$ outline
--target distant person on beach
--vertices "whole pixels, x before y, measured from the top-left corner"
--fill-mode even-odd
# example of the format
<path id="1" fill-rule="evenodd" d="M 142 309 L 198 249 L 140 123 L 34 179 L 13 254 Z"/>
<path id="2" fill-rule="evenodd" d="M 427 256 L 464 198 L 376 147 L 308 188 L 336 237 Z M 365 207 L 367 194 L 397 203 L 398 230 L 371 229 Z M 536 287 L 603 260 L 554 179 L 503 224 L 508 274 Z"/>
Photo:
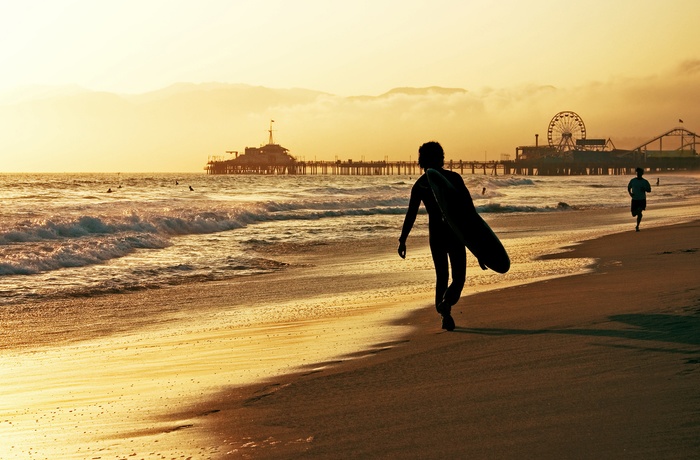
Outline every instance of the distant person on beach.
<path id="1" fill-rule="evenodd" d="M 482 189 L 482 194 L 483 196 L 486 192 L 486 188 L 484 186 Z"/>
<path id="2" fill-rule="evenodd" d="M 649 182 L 642 177 L 644 172 L 643 168 L 638 167 L 636 170 L 637 175 L 635 178 L 631 179 L 628 185 L 628 192 L 631 198 L 631 214 L 637 218 L 636 223 L 636 232 L 640 231 L 639 226 L 642 219 L 642 214 L 646 207 L 646 193 L 651 192 L 651 188 Z"/>
<path id="3" fill-rule="evenodd" d="M 660 184 L 660 178 L 657 178 L 656 185 L 659 186 Z"/>
<path id="4" fill-rule="evenodd" d="M 195 190 L 191 187 L 193 186 L 189 186 L 189 190 L 192 191 L 193 191 Z"/>
<path id="5" fill-rule="evenodd" d="M 442 328 L 451 331 L 456 327 L 451 314 L 451 308 L 458 301 L 465 283 L 466 275 L 466 250 L 464 245 L 443 220 L 441 212 L 434 197 L 426 175 L 422 174 L 412 187 L 407 211 L 399 240 L 398 253 L 402 259 L 406 257 L 406 240 L 411 230 L 422 202 L 428 214 L 429 242 L 436 274 L 435 301 L 436 308 L 442 317 Z M 419 148 L 419 166 L 424 170 L 432 168 L 440 172 L 456 189 L 459 194 L 463 196 L 463 200 L 473 207 L 473 203 L 468 190 L 461 176 L 455 172 L 443 169 L 444 161 L 444 152 L 440 144 L 436 142 L 427 142 Z M 448 287 L 450 265 L 451 267 L 452 282 Z"/>

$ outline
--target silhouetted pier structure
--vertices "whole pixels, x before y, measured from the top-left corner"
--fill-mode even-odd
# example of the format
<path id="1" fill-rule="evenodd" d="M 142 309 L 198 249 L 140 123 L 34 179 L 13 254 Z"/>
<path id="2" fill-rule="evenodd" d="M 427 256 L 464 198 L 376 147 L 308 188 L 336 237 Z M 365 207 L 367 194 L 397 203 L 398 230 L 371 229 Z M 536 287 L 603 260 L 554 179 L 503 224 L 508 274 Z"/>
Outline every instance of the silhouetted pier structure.
<path id="1" fill-rule="evenodd" d="M 700 157 L 679 159 L 663 158 L 632 161 L 610 161 L 600 162 L 584 161 L 562 162 L 538 160 L 518 162 L 514 161 L 505 163 L 511 163 L 504 166 L 508 174 L 536 176 L 565 176 L 586 175 L 590 176 L 601 175 L 634 175 L 636 167 L 643 167 L 645 171 L 654 173 L 665 172 L 700 170 Z"/>
<path id="2" fill-rule="evenodd" d="M 533 160 L 513 161 L 476 161 L 450 160 L 445 162 L 445 168 L 462 174 L 503 175 L 558 176 L 591 175 L 633 175 L 636 167 L 644 167 L 647 172 L 662 172 L 700 170 L 700 157 L 656 158 L 652 157 L 646 158 L 642 155 L 635 158 L 606 159 L 571 161 L 562 161 L 546 158 Z M 288 165 L 257 164 L 236 165 L 220 161 L 210 161 L 206 168 L 208 174 L 251 175 L 401 175 L 417 176 L 422 173 L 417 162 L 401 161 L 299 161 Z"/>
<path id="3" fill-rule="evenodd" d="M 674 128 L 631 150 L 617 150 L 609 139 L 574 139 L 571 127 L 561 130 L 562 139 L 540 147 L 535 134 L 535 146 L 517 146 L 515 160 L 490 161 L 446 160 L 445 168 L 464 174 L 552 176 L 595 175 L 631 175 L 638 166 L 649 172 L 660 172 L 700 170 L 700 157 L 697 151 L 698 135 L 681 127 Z M 344 161 L 310 161 L 298 160 L 289 154 L 287 149 L 273 142 L 271 120 L 268 144 L 258 148 L 246 147 L 245 154 L 240 156 L 234 151 L 235 159 L 210 158 L 205 168 L 207 174 L 246 175 L 402 175 L 416 176 L 422 173 L 416 161 L 355 161 L 351 159 Z M 572 112 L 562 112 L 553 119 L 554 127 L 550 131 L 557 132 L 556 125 L 560 119 L 574 119 L 584 130 L 582 120 Z"/>
<path id="4" fill-rule="evenodd" d="M 297 161 L 292 164 L 249 163 L 243 164 L 226 161 L 219 161 L 213 160 L 208 163 L 206 168 L 207 174 L 224 174 L 295 175 L 421 175 L 420 166 L 414 161 L 308 161 Z M 445 168 L 457 171 L 461 174 L 469 173 L 474 174 L 490 174 L 495 175 L 512 173 L 512 166 L 507 162 L 450 160 L 445 162 Z"/>
<path id="5" fill-rule="evenodd" d="M 572 112 L 560 112 L 553 120 L 548 133 L 549 145 L 538 145 L 538 134 L 535 135 L 535 146 L 517 146 L 515 160 L 504 167 L 514 174 L 529 175 L 632 175 L 637 167 L 641 167 L 650 172 L 663 172 L 696 170 L 700 169 L 700 157 L 697 150 L 698 135 L 682 127 L 674 128 L 630 150 L 616 149 L 611 140 L 599 139 L 573 138 L 577 128 L 585 133 L 583 122 Z M 556 128 L 560 117 L 569 118 L 565 127 Z M 557 138 L 553 133 L 558 133 L 561 137 Z"/>

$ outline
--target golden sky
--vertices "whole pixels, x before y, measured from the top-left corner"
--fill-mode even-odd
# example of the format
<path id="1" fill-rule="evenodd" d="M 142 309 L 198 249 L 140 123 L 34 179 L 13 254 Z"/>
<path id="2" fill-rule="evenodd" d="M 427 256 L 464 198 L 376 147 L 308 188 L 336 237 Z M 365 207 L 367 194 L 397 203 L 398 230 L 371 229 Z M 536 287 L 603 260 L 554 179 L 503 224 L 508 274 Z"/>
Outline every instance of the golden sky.
<path id="1" fill-rule="evenodd" d="M 0 112 L 0 171 L 153 171 L 157 170 L 200 171 L 208 156 L 265 142 L 268 119 L 276 119 L 279 142 L 304 158 L 332 159 L 336 156 L 402 159 L 415 152 L 418 142 L 432 138 L 448 143 L 457 159 L 511 153 L 517 145 L 533 143 L 534 132 L 543 132 L 554 113 L 572 109 L 585 119 L 591 137 L 610 137 L 629 143 L 664 132 L 684 117 L 686 128 L 699 131 L 700 111 L 688 99 L 699 100 L 700 52 L 698 39 L 700 4 L 697 0 L 591 0 L 587 1 L 511 0 L 359 0 L 355 1 L 313 0 L 150 0 L 107 2 L 88 0 L 0 2 Z M 186 143 L 172 138 L 188 121 L 196 126 L 199 116 L 161 117 L 164 126 L 132 106 L 122 114 L 107 95 L 57 104 L 29 102 L 27 98 L 83 89 L 122 96 L 118 104 L 142 104 L 124 98 L 162 89 L 179 82 L 242 84 L 280 89 L 302 88 L 330 94 L 318 101 L 247 109 L 247 114 L 228 115 L 223 106 L 216 110 L 207 102 L 205 113 L 228 118 L 229 127 L 192 129 Z M 369 101 L 352 96 L 379 96 L 395 87 L 431 87 L 464 88 L 465 94 L 410 97 L 406 95 Z M 125 118 L 137 114 L 154 126 L 129 136 Z M 353 145 L 358 130 L 371 130 L 371 142 Z M 71 118 L 74 109 L 75 120 L 57 129 L 55 120 Z M 636 116 L 643 107 L 664 117 L 655 120 L 650 113 Z M 123 160 L 97 161 L 118 151 Z M 368 116 L 382 120 L 379 126 L 361 122 Z M 343 150 L 333 147 L 335 140 L 344 142 Z M 164 166 L 162 156 L 172 156 Z"/>

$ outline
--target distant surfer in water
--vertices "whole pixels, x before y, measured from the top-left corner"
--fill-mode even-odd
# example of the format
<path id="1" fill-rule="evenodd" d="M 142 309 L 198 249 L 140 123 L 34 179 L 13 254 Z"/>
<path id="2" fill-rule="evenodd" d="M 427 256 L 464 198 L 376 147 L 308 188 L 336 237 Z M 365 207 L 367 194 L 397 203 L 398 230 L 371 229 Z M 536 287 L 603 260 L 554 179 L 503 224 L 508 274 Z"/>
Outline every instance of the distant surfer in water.
<path id="1" fill-rule="evenodd" d="M 409 204 L 399 240 L 398 254 L 404 259 L 406 255 L 406 240 L 416 219 L 421 201 L 429 215 L 429 242 L 436 274 L 435 303 L 437 311 L 442 315 L 442 328 L 451 331 L 456 327 L 451 314 L 451 307 L 458 301 L 465 283 L 466 275 L 466 251 L 465 246 L 443 220 L 442 215 L 428 182 L 427 176 L 423 174 L 412 187 Z M 455 188 L 469 206 L 474 206 L 468 190 L 462 178 L 458 173 L 443 169 L 444 161 L 444 152 L 440 144 L 436 142 L 427 142 L 419 148 L 419 166 L 424 170 L 432 168 L 440 172 Z M 450 265 L 451 267 L 452 282 L 448 286 Z"/>
<path id="2" fill-rule="evenodd" d="M 631 214 L 637 218 L 636 231 L 640 231 L 639 226 L 642 219 L 642 214 L 646 207 L 646 193 L 651 192 L 651 188 L 649 182 L 642 177 L 644 172 L 642 168 L 638 167 L 636 170 L 637 175 L 635 178 L 631 179 L 628 185 L 628 192 L 631 198 Z"/>

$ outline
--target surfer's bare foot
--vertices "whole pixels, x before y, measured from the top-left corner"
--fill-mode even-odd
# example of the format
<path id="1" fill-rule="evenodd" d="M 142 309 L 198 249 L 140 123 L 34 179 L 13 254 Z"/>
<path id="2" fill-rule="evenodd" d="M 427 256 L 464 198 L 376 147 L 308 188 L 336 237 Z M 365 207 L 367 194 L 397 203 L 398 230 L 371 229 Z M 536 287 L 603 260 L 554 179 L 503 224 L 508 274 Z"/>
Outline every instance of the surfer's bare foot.
<path id="1" fill-rule="evenodd" d="M 453 331 L 455 328 L 455 324 L 454 320 L 449 313 L 448 315 L 443 315 L 442 320 L 442 329 L 444 329 L 448 331 Z"/>
<path id="2" fill-rule="evenodd" d="M 455 323 L 451 315 L 451 305 L 443 301 L 435 307 L 437 311 L 442 317 L 442 328 L 448 331 L 452 331 L 455 327 Z"/>

